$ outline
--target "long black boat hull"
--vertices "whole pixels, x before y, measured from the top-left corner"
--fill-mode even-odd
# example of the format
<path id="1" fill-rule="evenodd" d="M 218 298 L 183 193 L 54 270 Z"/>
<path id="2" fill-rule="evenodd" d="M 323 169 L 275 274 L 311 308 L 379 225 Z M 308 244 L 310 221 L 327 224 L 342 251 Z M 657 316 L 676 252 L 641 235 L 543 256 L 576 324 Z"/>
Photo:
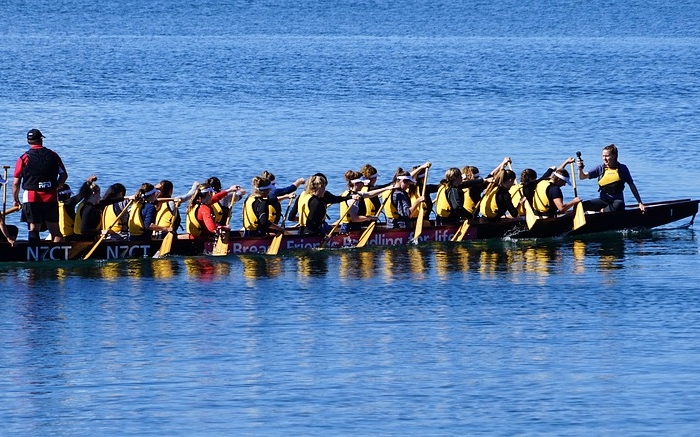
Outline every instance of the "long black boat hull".
<path id="1" fill-rule="evenodd" d="M 620 212 L 586 214 L 586 225 L 574 230 L 574 214 L 570 213 L 556 218 L 539 219 L 532 228 L 528 229 L 524 218 L 505 219 L 498 221 L 477 222 L 470 225 L 463 241 L 503 238 L 527 239 L 572 236 L 627 229 L 650 229 L 692 217 L 690 225 L 698 211 L 698 200 L 683 199 L 649 204 L 643 214 L 637 207 L 630 207 Z M 81 260 L 92 248 L 95 242 L 73 242 L 55 243 L 44 241 L 36 243 L 18 241 L 13 248 L 8 243 L 0 243 L 0 262 L 16 262 L 58 260 Z M 144 241 L 104 240 L 91 255 L 91 259 L 106 260 L 155 257 L 161 246 L 160 240 Z M 323 237 L 294 234 L 285 235 L 280 246 L 280 253 L 323 248 L 355 248 L 363 231 L 335 235 L 326 242 Z M 272 237 L 240 237 L 237 232 L 232 232 L 228 245 L 228 254 L 266 253 L 272 241 Z M 399 246 L 408 244 L 414 241 L 413 229 L 389 229 L 378 226 L 366 246 Z M 178 238 L 172 241 L 171 255 L 186 256 L 213 255 L 214 241 L 210 240 Z M 458 226 L 426 226 L 416 243 L 448 243 L 457 232 Z"/>

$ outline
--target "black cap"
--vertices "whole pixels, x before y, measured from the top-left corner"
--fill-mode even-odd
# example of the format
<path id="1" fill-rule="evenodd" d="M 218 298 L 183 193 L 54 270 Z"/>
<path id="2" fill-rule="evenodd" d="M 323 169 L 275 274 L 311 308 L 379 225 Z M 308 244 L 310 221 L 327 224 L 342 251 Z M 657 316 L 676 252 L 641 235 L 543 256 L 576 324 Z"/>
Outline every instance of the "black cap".
<path id="1" fill-rule="evenodd" d="M 27 141 L 30 143 L 41 143 L 43 138 L 45 138 L 39 129 L 32 129 L 28 131 L 27 136 Z"/>

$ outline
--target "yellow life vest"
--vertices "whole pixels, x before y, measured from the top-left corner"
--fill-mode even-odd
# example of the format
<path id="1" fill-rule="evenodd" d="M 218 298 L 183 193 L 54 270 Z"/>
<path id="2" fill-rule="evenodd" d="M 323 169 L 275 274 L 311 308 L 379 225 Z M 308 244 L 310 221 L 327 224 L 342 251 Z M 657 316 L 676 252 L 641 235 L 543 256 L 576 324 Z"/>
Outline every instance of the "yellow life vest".
<path id="1" fill-rule="evenodd" d="M 299 196 L 298 207 L 299 222 L 300 226 L 306 226 L 309 213 L 309 201 L 311 200 L 312 194 L 309 193 L 305 191 Z"/>
<path id="2" fill-rule="evenodd" d="M 525 215 L 525 209 L 524 204 L 519 204 L 523 196 L 521 188 L 523 186 L 520 184 L 514 184 L 509 190 L 511 197 L 513 207 L 517 209 L 519 215 Z"/>
<path id="3" fill-rule="evenodd" d="M 538 183 L 536 187 L 535 192 L 533 199 L 533 208 L 535 212 L 542 213 L 548 213 L 550 206 L 550 201 L 547 195 L 547 190 L 551 183 L 551 180 L 543 180 Z"/>
<path id="4" fill-rule="evenodd" d="M 598 181 L 598 185 L 604 192 L 609 193 L 621 193 L 624 189 L 624 182 L 621 178 L 619 173 L 619 169 L 604 168 L 603 174 Z"/>
<path id="5" fill-rule="evenodd" d="M 129 227 L 129 232 L 131 236 L 140 236 L 144 234 L 145 230 L 145 226 L 141 212 L 145 203 L 141 202 L 134 203 L 129 212 L 129 219 L 128 223 Z"/>
<path id="6" fill-rule="evenodd" d="M 482 216 L 489 218 L 498 218 L 498 208 L 496 199 L 497 197 L 498 187 L 494 187 L 492 190 L 484 195 L 479 205 L 479 210 Z"/>
<path id="7" fill-rule="evenodd" d="M 192 236 L 196 237 L 201 236 L 202 232 L 202 225 L 197 218 L 197 212 L 200 206 L 201 205 L 196 205 L 192 208 L 189 208 L 187 212 L 186 221 L 186 228 L 187 232 Z"/>
<path id="8" fill-rule="evenodd" d="M 63 201 L 58 202 L 59 208 L 59 227 L 61 232 L 64 237 L 74 235 L 74 219 L 68 214 Z"/>
<path id="9" fill-rule="evenodd" d="M 222 224 L 222 220 L 224 220 L 224 215 L 223 206 L 218 202 L 217 202 L 210 205 L 212 211 L 214 215 L 215 222 L 218 224 Z"/>
<path id="10" fill-rule="evenodd" d="M 409 201 L 411 202 L 411 206 L 421 195 L 418 190 L 414 190 L 416 191 L 409 195 Z M 423 208 L 424 214 L 429 214 L 427 202 L 422 202 L 421 205 L 422 210 Z M 420 209 L 416 207 L 410 217 L 411 218 L 417 218 L 419 214 Z"/>
<path id="11" fill-rule="evenodd" d="M 85 201 L 81 201 L 78 205 L 76 209 L 76 213 L 74 221 L 73 231 L 74 235 L 82 235 L 81 231 L 82 217 L 82 212 L 85 205 Z"/>
<path id="12" fill-rule="evenodd" d="M 173 211 L 169 208 L 168 202 L 159 202 L 157 208 L 155 223 L 157 226 L 168 227 L 172 226 L 174 222 L 175 215 Z"/>
<path id="13" fill-rule="evenodd" d="M 470 188 L 466 188 L 464 189 L 463 190 L 464 194 L 464 198 L 463 205 L 464 209 L 468 211 L 469 213 L 474 214 L 476 207 L 476 203 L 470 194 Z"/>
<path id="14" fill-rule="evenodd" d="M 452 208 L 447 197 L 447 189 L 448 187 L 444 184 L 440 184 L 436 195 L 435 204 L 435 213 L 440 217 L 445 218 L 449 217 L 452 211 Z"/>
<path id="15" fill-rule="evenodd" d="M 385 205 L 384 212 L 388 220 L 399 219 L 399 214 L 397 208 L 393 203 L 390 198 Z M 392 196 L 394 190 L 389 190 L 382 193 L 383 200 L 386 200 L 387 198 Z"/>
<path id="16" fill-rule="evenodd" d="M 116 204 L 112 204 L 105 207 L 102 213 L 102 218 L 101 229 L 110 231 L 116 233 L 121 233 L 123 229 L 121 219 L 117 220 L 117 214 L 115 210 Z M 109 225 L 113 225 L 111 228 L 107 229 Z"/>
<path id="17" fill-rule="evenodd" d="M 254 196 L 250 196 L 244 201 L 243 210 L 243 225 L 246 230 L 257 230 L 259 226 L 259 222 L 258 218 L 255 213 L 253 206 L 255 201 L 258 197 Z M 274 223 L 277 217 L 277 210 L 274 205 L 268 204 L 268 220 L 272 223 Z M 265 200 L 261 198 L 261 200 Z"/>
<path id="18" fill-rule="evenodd" d="M 348 205 L 348 201 L 342 201 L 339 205 L 340 210 L 341 224 L 347 224 L 351 222 L 351 218 L 349 213 L 348 212 L 350 206 Z M 341 197 L 349 195 L 350 191 L 346 190 L 340 194 Z"/>
<path id="19" fill-rule="evenodd" d="M 376 216 L 378 211 L 381 204 L 376 202 L 376 197 L 372 198 L 365 198 L 361 200 L 365 203 L 366 216 Z M 364 185 L 360 191 L 362 192 L 369 192 L 369 187 Z"/>

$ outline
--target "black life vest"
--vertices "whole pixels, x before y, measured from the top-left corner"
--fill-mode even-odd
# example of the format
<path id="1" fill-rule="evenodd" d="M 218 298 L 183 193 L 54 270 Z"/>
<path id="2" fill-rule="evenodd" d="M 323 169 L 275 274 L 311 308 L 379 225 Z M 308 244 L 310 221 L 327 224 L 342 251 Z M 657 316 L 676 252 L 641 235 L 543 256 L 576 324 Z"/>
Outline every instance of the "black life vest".
<path id="1" fill-rule="evenodd" d="M 43 147 L 39 148 L 33 148 L 27 151 L 22 157 L 24 164 L 22 171 L 22 188 L 26 190 L 48 192 L 56 189 L 58 183 L 59 161 L 55 153 L 49 149 Z"/>

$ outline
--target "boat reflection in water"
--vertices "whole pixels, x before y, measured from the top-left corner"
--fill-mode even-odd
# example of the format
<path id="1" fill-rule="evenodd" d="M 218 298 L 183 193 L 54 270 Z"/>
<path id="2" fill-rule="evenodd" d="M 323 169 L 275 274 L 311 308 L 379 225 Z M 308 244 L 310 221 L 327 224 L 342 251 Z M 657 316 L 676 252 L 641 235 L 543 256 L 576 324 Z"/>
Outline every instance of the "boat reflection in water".
<path id="1" fill-rule="evenodd" d="M 342 251 L 338 254 L 339 263 L 339 277 L 342 283 L 348 283 L 348 280 L 359 279 L 371 279 L 378 275 L 378 258 L 379 252 L 375 250 L 364 250 L 360 251 L 352 250 Z"/>
<path id="2" fill-rule="evenodd" d="M 283 270 L 283 260 L 279 257 L 268 257 L 256 255 L 247 256 L 245 255 L 239 257 L 242 264 L 242 270 L 243 276 L 247 281 L 263 278 L 271 278 L 279 276 Z"/>
<path id="3" fill-rule="evenodd" d="M 190 257 L 184 258 L 184 262 L 186 269 L 188 275 L 201 282 L 210 282 L 223 277 L 228 277 L 231 273 L 231 266 L 230 261 L 218 258 L 200 257 Z"/>
<path id="4" fill-rule="evenodd" d="M 165 279 L 185 277 L 203 282 L 219 280 L 234 281 L 241 276 L 250 287 L 259 279 L 292 275 L 301 287 L 311 286 L 314 278 L 336 278 L 345 285 L 352 281 L 379 279 L 385 284 L 408 279 L 418 281 L 468 281 L 476 278 L 489 280 L 509 274 L 514 282 L 525 281 L 545 284 L 552 275 L 573 273 L 580 276 L 592 271 L 613 274 L 625 266 L 625 251 L 634 251 L 635 255 L 663 253 L 667 248 L 667 237 L 660 235 L 656 237 L 647 233 L 614 232 L 604 237 L 568 239 L 470 241 L 462 244 L 442 243 L 403 247 L 301 251 L 284 256 L 246 255 L 219 257 L 203 256 L 135 259 L 103 261 L 68 261 L 48 264 L 38 263 L 8 263 L 0 266 L 0 280 L 5 278 L 32 285 L 39 285 L 44 281 L 64 282 L 72 278 L 96 279 L 115 283 L 128 278 L 146 278 Z"/>
<path id="5" fill-rule="evenodd" d="M 296 259 L 296 266 L 297 278 L 304 282 L 315 277 L 326 277 L 329 272 L 328 262 L 329 252 L 313 251 L 308 253 L 304 253 L 291 259 Z M 333 272 L 333 276 L 338 273 Z"/>

